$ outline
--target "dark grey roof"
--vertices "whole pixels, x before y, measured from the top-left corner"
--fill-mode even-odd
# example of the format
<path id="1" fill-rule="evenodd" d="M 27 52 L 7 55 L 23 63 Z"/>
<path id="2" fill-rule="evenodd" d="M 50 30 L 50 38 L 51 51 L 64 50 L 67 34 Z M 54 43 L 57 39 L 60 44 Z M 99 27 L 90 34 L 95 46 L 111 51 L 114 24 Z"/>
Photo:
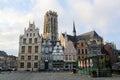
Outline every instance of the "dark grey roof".
<path id="1" fill-rule="evenodd" d="M 73 42 L 77 41 L 76 40 L 76 36 L 68 35 L 67 33 L 66 37 L 67 35 L 67 39 Z M 62 33 L 63 37 L 65 37 L 65 35 L 66 34 Z"/>
<path id="2" fill-rule="evenodd" d="M 0 51 L 0 56 L 8 56 L 6 52 L 2 51 Z"/>
<path id="3" fill-rule="evenodd" d="M 78 36 L 77 35 L 77 39 L 89 39 L 94 37 L 95 39 L 95 37 L 98 38 L 102 39 L 103 38 L 99 36 L 96 32 L 97 31 L 91 31 L 86 33 L 85 33 Z"/>
<path id="4" fill-rule="evenodd" d="M 116 53 L 120 54 L 120 50 L 114 50 L 113 49 L 114 53 Z"/>
<path id="5" fill-rule="evenodd" d="M 86 33 L 85 33 L 78 36 L 74 36 L 66 34 L 68 35 L 66 35 L 69 41 L 70 40 L 73 42 L 75 42 L 79 40 L 84 40 L 82 39 L 87 40 L 94 37 L 94 38 L 98 38 L 102 40 L 102 37 L 99 36 L 96 32 L 97 31 L 91 31 Z M 63 37 L 65 37 L 65 33 L 62 33 Z"/>

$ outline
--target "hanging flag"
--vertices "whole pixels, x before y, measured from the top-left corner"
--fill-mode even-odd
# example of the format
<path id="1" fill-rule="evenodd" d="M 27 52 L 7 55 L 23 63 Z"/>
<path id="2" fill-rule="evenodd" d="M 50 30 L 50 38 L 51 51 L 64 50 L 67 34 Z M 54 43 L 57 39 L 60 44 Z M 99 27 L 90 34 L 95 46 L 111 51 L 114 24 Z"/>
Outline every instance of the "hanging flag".
<path id="1" fill-rule="evenodd" d="M 81 64 L 81 69 L 83 67 L 83 63 L 82 60 L 80 66 Z"/>
<path id="2" fill-rule="evenodd" d="M 79 61 L 79 64 L 81 68 L 81 61 Z"/>
<path id="3" fill-rule="evenodd" d="M 86 66 L 89 67 L 89 60 L 87 58 L 86 62 Z"/>
<path id="4" fill-rule="evenodd" d="M 80 67 L 80 61 L 78 61 L 78 67 Z"/>
<path id="5" fill-rule="evenodd" d="M 90 66 L 92 69 L 93 66 L 93 62 L 91 58 L 90 60 Z"/>
<path id="6" fill-rule="evenodd" d="M 83 62 L 83 69 L 85 67 L 84 62 L 83 60 L 82 64 Z"/>

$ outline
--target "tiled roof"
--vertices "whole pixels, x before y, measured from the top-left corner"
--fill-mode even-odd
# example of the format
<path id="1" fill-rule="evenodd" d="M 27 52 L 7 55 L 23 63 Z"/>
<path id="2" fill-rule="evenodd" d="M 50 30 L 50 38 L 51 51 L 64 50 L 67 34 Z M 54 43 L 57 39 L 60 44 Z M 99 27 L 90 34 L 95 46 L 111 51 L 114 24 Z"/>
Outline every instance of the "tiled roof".
<path id="1" fill-rule="evenodd" d="M 77 39 L 74 39 L 77 37 L 70 35 L 67 34 L 66 37 L 67 35 L 67 39 L 73 42 Z M 62 33 L 63 37 L 65 37 L 65 35 L 66 34 Z"/>
<path id="2" fill-rule="evenodd" d="M 99 36 L 96 32 L 97 31 L 91 31 L 86 33 L 85 33 L 78 36 L 77 39 L 89 39 L 94 37 L 99 38 L 103 39 L 102 38 L 102 37 Z"/>
<path id="3" fill-rule="evenodd" d="M 0 56 L 8 56 L 6 52 L 2 51 L 0 51 Z"/>
<path id="4" fill-rule="evenodd" d="M 87 40 L 94 37 L 102 39 L 103 38 L 99 36 L 96 32 L 97 31 L 92 31 L 85 33 L 78 36 L 72 36 L 67 34 L 66 37 L 67 35 L 68 40 L 72 40 L 70 41 L 75 42 L 79 40 L 83 39 Z M 62 33 L 63 37 L 65 37 L 65 33 Z"/>

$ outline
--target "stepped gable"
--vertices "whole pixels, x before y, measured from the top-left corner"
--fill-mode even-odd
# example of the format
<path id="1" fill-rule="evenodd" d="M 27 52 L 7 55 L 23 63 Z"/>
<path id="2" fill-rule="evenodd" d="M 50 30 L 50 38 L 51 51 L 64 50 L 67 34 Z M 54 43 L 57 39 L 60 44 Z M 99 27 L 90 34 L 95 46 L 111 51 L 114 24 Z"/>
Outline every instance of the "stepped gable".
<path id="1" fill-rule="evenodd" d="M 80 39 L 87 39 L 87 40 L 91 38 L 98 38 L 102 39 L 103 38 L 99 36 L 96 32 L 97 31 L 91 31 L 86 33 L 85 33 L 78 36 L 77 37 L 78 41 Z"/>

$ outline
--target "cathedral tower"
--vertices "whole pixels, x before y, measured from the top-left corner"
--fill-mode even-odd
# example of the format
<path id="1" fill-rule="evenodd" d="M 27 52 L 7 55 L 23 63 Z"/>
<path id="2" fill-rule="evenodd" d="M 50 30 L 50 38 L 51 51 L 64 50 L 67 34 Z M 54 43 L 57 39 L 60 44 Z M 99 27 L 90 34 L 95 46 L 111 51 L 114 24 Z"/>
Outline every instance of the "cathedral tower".
<path id="1" fill-rule="evenodd" d="M 58 17 L 57 13 L 52 11 L 48 11 L 48 13 L 47 11 L 44 17 L 44 27 L 43 38 L 46 39 L 54 40 L 58 40 L 58 21 L 57 17 Z"/>

